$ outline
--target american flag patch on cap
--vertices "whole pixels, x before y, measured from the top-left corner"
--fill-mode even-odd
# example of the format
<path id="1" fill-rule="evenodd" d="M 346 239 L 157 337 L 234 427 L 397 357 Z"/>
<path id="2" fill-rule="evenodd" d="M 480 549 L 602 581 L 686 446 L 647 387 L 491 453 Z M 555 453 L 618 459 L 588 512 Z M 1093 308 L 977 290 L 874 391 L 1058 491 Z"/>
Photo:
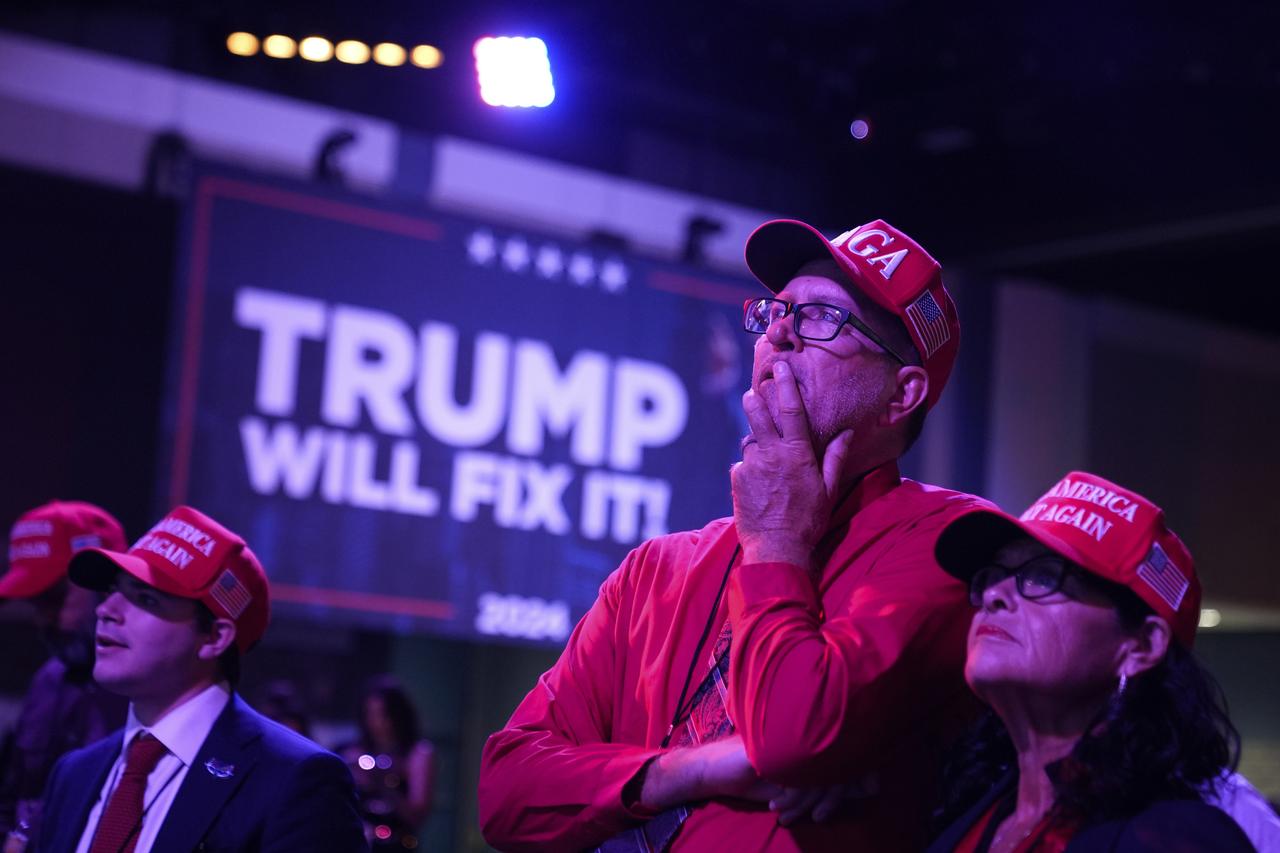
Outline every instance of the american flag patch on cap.
<path id="1" fill-rule="evenodd" d="M 230 569 L 226 568 L 210 590 L 210 595 L 226 612 L 233 620 L 238 619 L 252 601 L 252 596 L 248 590 Z"/>
<path id="2" fill-rule="evenodd" d="M 1190 584 L 1181 571 L 1167 556 L 1158 543 L 1154 543 L 1146 558 L 1137 568 L 1137 575 L 1176 612 Z"/>
<path id="3" fill-rule="evenodd" d="M 74 537 L 70 540 L 70 545 L 72 553 L 88 548 L 101 547 L 102 541 L 98 535 L 94 534 L 85 534 L 80 536 Z"/>
<path id="4" fill-rule="evenodd" d="M 945 316 L 932 294 L 927 290 L 906 308 L 906 314 L 914 326 L 917 336 L 925 349 L 923 355 L 926 360 L 950 340 L 950 329 Z"/>

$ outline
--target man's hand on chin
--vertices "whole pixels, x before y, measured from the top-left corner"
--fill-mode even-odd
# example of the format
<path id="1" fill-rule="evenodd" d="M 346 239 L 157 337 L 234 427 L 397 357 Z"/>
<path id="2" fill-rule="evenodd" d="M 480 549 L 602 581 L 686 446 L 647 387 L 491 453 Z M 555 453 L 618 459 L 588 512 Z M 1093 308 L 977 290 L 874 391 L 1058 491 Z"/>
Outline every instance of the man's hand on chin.
<path id="1" fill-rule="evenodd" d="M 779 414 L 776 422 L 753 389 L 744 394 L 743 405 L 752 433 L 744 442 L 743 461 L 732 468 L 731 475 L 735 523 L 746 563 L 787 562 L 809 568 L 814 549 L 825 532 L 838 492 L 839 477 L 854 434 L 849 429 L 839 434 L 827 447 L 821 459 L 816 456 L 806 413 L 795 379 L 787 363 L 780 361 L 773 366 Z"/>

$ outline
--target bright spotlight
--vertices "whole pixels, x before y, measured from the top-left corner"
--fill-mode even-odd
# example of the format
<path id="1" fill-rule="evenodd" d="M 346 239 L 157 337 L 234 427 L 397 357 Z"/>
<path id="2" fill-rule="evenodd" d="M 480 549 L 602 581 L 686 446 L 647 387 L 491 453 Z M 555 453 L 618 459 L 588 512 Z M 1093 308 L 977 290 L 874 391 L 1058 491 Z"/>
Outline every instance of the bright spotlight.
<path id="1" fill-rule="evenodd" d="M 376 44 L 373 50 L 373 58 L 376 63 L 386 66 L 400 66 L 406 62 L 407 55 L 405 49 L 399 44 L 387 42 Z"/>
<path id="2" fill-rule="evenodd" d="M 510 37 L 483 37 L 474 44 L 474 52 L 481 97 L 489 105 L 511 107 L 545 107 L 553 102 L 555 95 L 547 47 L 540 38 Z"/>
<path id="3" fill-rule="evenodd" d="M 853 120 L 850 126 L 850 132 L 853 137 L 860 141 L 867 139 L 870 135 L 871 129 L 869 122 L 863 118 L 858 118 Z"/>
<path id="4" fill-rule="evenodd" d="M 282 59 L 292 58 L 297 53 L 297 45 L 293 39 L 284 35 L 275 34 L 267 37 L 263 40 L 262 47 L 265 54 L 273 58 Z"/>
<path id="5" fill-rule="evenodd" d="M 1212 608 L 1205 608 L 1201 610 L 1199 621 L 1199 627 L 1209 629 L 1217 627 L 1222 623 L 1222 617 L 1220 611 Z"/>
<path id="6" fill-rule="evenodd" d="M 260 45 L 257 37 L 247 32 L 234 32 L 227 37 L 226 45 L 229 52 L 238 56 L 251 56 L 257 53 Z"/>
<path id="7" fill-rule="evenodd" d="M 371 54 L 370 48 L 365 43 L 355 40 L 345 40 L 338 43 L 335 47 L 335 57 L 338 61 L 349 64 L 362 64 L 369 61 Z"/>
<path id="8" fill-rule="evenodd" d="M 422 44 L 414 47 L 411 53 L 411 61 L 417 66 L 428 69 L 436 68 L 441 65 L 443 58 L 441 51 L 437 48 L 431 45 Z"/>
<path id="9" fill-rule="evenodd" d="M 327 39 L 317 36 L 312 36 L 304 39 L 300 42 L 298 48 L 300 56 L 304 59 L 315 62 L 323 62 L 333 58 L 334 50 L 332 43 Z"/>

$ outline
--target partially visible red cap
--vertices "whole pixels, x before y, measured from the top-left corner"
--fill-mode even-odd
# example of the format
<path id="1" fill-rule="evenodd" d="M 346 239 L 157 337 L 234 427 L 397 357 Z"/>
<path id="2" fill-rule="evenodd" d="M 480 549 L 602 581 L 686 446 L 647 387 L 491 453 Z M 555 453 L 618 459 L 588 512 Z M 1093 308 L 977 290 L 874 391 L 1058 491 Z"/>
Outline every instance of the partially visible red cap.
<path id="1" fill-rule="evenodd" d="M 147 584 L 172 595 L 198 600 L 207 606 L 214 615 L 232 620 L 236 626 L 236 644 L 242 653 L 248 651 L 263 636 L 269 622 L 269 585 L 261 563 L 242 538 L 198 510 L 187 506 L 178 506 L 124 553 L 102 548 L 89 549 L 76 555 L 70 566 L 70 579 L 80 586 L 102 590 L 110 585 L 119 569 L 125 571 Z"/>
<path id="2" fill-rule="evenodd" d="M 943 569 L 966 582 L 989 561 L 1003 544 L 1021 535 L 1029 536 L 1067 559 L 1099 577 L 1129 588 L 1170 624 L 1177 639 L 1190 649 L 1199 623 L 1201 587 L 1191 555 L 1180 539 L 1166 526 L 1163 511 L 1145 497 L 1098 476 L 1083 472 L 1070 472 L 1017 519 L 999 511 L 977 510 L 955 518 L 942 532 L 936 545 L 936 556 Z"/>
<path id="3" fill-rule="evenodd" d="M 67 575 L 68 565 L 74 552 L 90 547 L 123 548 L 127 545 L 122 525 L 110 513 L 98 506 L 84 502 L 55 500 L 29 511 L 18 518 L 10 532 L 9 547 L 9 570 L 0 580 L 0 598 L 30 598 L 47 590 Z"/>
<path id="4" fill-rule="evenodd" d="M 845 232 L 830 242 L 814 227 L 796 220 L 773 220 L 758 227 L 748 238 L 745 248 L 746 262 L 753 274 L 774 293 L 781 292 L 804 264 L 830 256 L 858 290 L 902 320 L 921 357 L 930 382 L 926 405 L 931 409 L 940 396 L 951 373 L 958 352 L 960 328 L 956 306 L 943 284 L 940 265 L 912 238 L 880 219 Z"/>

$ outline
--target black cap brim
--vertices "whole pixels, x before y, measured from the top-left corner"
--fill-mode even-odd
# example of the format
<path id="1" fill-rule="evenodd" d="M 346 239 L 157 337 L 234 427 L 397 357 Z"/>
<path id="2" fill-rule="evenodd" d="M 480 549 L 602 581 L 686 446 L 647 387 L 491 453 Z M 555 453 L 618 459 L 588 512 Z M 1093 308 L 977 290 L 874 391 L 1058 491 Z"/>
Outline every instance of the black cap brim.
<path id="1" fill-rule="evenodd" d="M 1014 539 L 1027 535 L 1026 531 L 1010 516 L 993 510 L 977 509 L 956 518 L 940 534 L 935 546 L 935 556 L 939 564 L 945 571 L 963 581 L 968 582 L 979 569 L 989 564 L 996 553 L 1001 547 Z"/>
<path id="2" fill-rule="evenodd" d="M 809 262 L 830 258 L 834 260 L 843 268 L 847 266 L 822 234 L 807 224 L 796 220 L 772 220 L 761 225 L 747 238 L 744 251 L 746 263 L 752 274 L 774 293 L 780 292 L 802 267 Z"/>

